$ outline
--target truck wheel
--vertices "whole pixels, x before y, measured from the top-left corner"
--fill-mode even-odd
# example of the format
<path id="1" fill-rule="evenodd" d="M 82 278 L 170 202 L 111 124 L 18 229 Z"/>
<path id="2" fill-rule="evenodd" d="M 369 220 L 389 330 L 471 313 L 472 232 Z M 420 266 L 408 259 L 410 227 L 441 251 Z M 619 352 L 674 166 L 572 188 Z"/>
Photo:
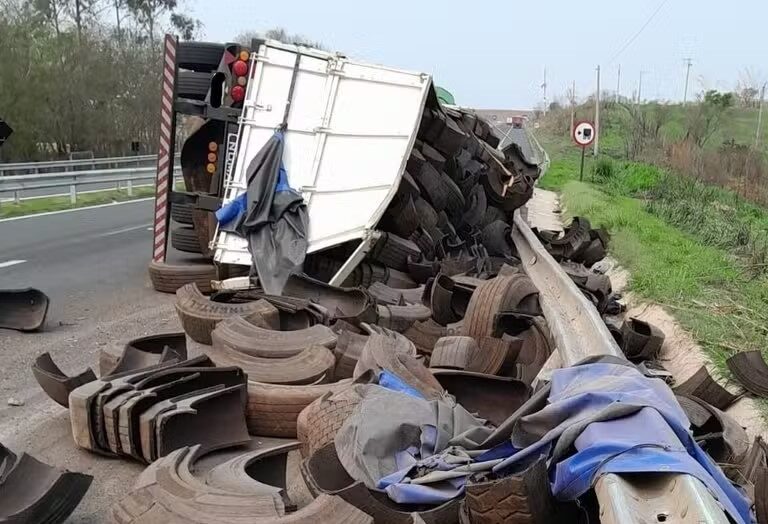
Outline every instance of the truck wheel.
<path id="1" fill-rule="evenodd" d="M 206 263 L 183 265 L 175 265 L 162 262 L 151 261 L 148 268 L 151 281 L 155 290 L 166 293 L 174 293 L 181 287 L 187 284 L 194 282 L 201 291 L 205 293 L 211 292 L 211 281 L 217 278 L 216 266 Z"/>
<path id="2" fill-rule="evenodd" d="M 193 224 L 192 211 L 193 207 L 189 204 L 173 203 L 171 206 L 171 216 L 172 220 L 180 224 L 191 225 Z"/>
<path id="3" fill-rule="evenodd" d="M 179 42 L 177 50 L 177 65 L 181 68 L 199 72 L 210 72 L 218 68 L 226 47 L 222 44 L 203 42 Z"/>
<path id="4" fill-rule="evenodd" d="M 191 227 L 179 227 L 171 231 L 171 243 L 172 247 L 180 251 L 194 253 L 202 253 L 199 240 L 195 229 Z"/>
<path id="5" fill-rule="evenodd" d="M 258 315 L 270 315 L 275 308 L 260 301 L 244 303 L 227 303 L 215 302 L 204 296 L 198 287 L 193 283 L 181 287 L 176 293 L 177 297 L 176 307 L 183 329 L 191 339 L 202 344 L 212 345 L 211 335 L 217 324 L 223 320 L 232 316 L 239 315 L 249 318 Z"/>
<path id="6" fill-rule="evenodd" d="M 254 435 L 276 437 L 297 438 L 297 420 L 301 412 L 311 403 L 322 396 L 328 394 L 332 394 L 351 385 L 351 378 L 331 384 L 305 385 L 279 385 L 250 381 L 248 385 L 248 402 L 246 416 L 249 432 Z"/>
<path id="7" fill-rule="evenodd" d="M 178 98 L 182 98 L 198 100 L 205 100 L 211 85 L 212 74 L 205 72 L 181 71 L 178 76 L 176 85 Z"/>

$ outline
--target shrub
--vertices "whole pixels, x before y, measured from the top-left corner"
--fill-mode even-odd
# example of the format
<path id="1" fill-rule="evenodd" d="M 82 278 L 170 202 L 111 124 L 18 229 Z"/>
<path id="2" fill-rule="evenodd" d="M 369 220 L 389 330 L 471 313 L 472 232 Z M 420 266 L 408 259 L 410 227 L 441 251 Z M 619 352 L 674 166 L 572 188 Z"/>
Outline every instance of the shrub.
<path id="1" fill-rule="evenodd" d="M 602 181 L 606 181 L 614 177 L 615 173 L 615 169 L 613 160 L 609 157 L 603 156 L 598 159 L 595 165 L 593 170 L 595 177 Z"/>

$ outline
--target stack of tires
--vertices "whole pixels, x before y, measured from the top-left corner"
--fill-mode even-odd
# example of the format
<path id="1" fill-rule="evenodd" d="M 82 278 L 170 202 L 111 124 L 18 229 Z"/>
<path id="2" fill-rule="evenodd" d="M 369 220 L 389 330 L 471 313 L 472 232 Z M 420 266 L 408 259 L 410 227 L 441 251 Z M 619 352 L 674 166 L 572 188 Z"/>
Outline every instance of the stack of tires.
<path id="1" fill-rule="evenodd" d="M 373 281 L 401 287 L 416 287 L 439 273 L 456 274 L 490 261 L 498 267 L 501 263 L 514 262 L 516 253 L 510 237 L 513 212 L 531 199 L 534 183 L 540 172 L 539 167 L 526 162 L 518 147 L 508 147 L 503 152 L 498 150 L 499 138 L 492 133 L 490 125 L 470 111 L 446 108 L 433 99 L 425 108 L 417 137 L 397 192 L 376 228 L 383 233 L 364 261 L 343 284 L 350 286 L 369 286 Z M 327 280 L 340 268 L 350 251 L 346 249 L 337 249 L 309 257 L 304 270 L 314 277 Z"/>

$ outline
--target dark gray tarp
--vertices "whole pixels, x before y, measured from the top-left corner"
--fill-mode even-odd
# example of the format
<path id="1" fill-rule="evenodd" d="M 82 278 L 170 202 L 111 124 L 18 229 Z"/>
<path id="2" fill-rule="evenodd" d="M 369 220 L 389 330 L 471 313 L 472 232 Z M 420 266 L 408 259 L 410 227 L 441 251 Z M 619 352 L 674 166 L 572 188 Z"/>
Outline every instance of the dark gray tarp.
<path id="1" fill-rule="evenodd" d="M 289 276 L 295 272 L 301 272 L 308 244 L 307 239 L 308 216 L 303 197 L 288 185 L 287 174 L 282 163 L 283 145 L 283 133 L 278 130 L 253 159 L 247 169 L 247 207 L 236 226 L 236 231 L 247 239 L 249 250 L 252 256 L 252 276 L 258 276 L 261 287 L 269 294 L 280 295 Z"/>

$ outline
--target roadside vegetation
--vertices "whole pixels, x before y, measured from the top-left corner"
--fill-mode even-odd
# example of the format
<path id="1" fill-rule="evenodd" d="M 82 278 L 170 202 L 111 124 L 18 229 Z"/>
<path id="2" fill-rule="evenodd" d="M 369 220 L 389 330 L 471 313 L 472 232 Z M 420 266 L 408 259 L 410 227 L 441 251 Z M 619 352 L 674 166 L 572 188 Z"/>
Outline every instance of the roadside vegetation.
<path id="1" fill-rule="evenodd" d="M 6 218 L 55 211 L 85 207 L 116 202 L 121 202 L 154 196 L 155 188 L 146 185 L 145 187 L 134 187 L 132 195 L 128 195 L 127 190 L 109 190 L 77 194 L 77 203 L 71 204 L 69 196 L 44 197 L 26 200 L 22 200 L 19 204 L 9 201 L 0 203 L 0 218 Z"/>
<path id="2" fill-rule="evenodd" d="M 0 149 L 0 162 L 21 162 L 67 158 L 71 152 L 88 152 L 98 157 L 134 154 L 137 145 L 140 153 L 153 153 L 156 149 L 159 124 L 162 37 L 165 32 L 172 32 L 184 40 L 202 38 L 203 24 L 183 11 L 185 3 L 179 0 L 0 0 L 0 115 L 15 131 Z M 277 27 L 259 35 L 288 42 L 320 44 Z M 248 32 L 232 38 L 247 45 L 256 32 Z"/>
<path id="3" fill-rule="evenodd" d="M 579 151 L 553 122 L 563 115 L 549 115 L 537 136 L 553 160 L 550 169 L 540 182 L 542 188 L 560 191 L 567 217 L 586 216 L 597 226 L 606 227 L 612 235 L 611 254 L 631 273 L 630 290 L 640 298 L 666 307 L 702 347 L 723 378 L 730 376 L 724 361 L 736 351 L 763 350 L 768 346 L 768 214 L 757 189 L 738 185 L 744 179 L 736 166 L 725 176 L 713 181 L 702 176 L 701 166 L 681 166 L 670 160 L 670 152 L 684 144 L 701 157 L 713 152 L 721 155 L 722 147 L 706 144 L 697 145 L 684 137 L 675 141 L 666 137 L 649 141 L 633 154 L 626 146 L 628 129 L 614 120 L 601 135 L 602 155 L 596 160 L 590 157 L 585 168 L 584 181 L 579 181 Z M 765 153 L 746 146 L 745 151 L 752 157 L 762 157 Z M 721 119 L 716 132 L 721 135 L 723 123 Z"/>

